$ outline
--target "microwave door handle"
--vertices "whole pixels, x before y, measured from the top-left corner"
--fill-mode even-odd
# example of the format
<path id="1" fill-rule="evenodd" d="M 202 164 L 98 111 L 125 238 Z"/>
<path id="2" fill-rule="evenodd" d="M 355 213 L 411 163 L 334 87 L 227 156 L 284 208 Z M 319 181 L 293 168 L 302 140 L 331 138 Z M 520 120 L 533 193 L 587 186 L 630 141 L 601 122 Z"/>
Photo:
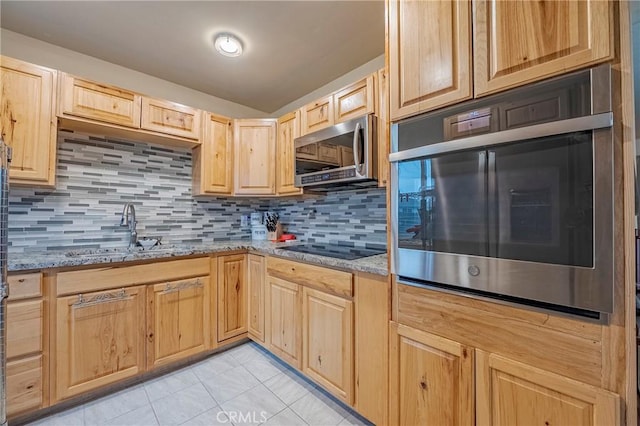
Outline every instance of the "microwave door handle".
<path id="1" fill-rule="evenodd" d="M 488 151 L 487 156 L 487 207 L 488 229 L 488 236 L 487 240 L 488 244 L 488 256 L 493 257 L 498 257 L 498 244 L 500 225 L 500 219 L 498 205 L 499 196 L 498 192 L 497 183 L 496 156 L 494 151 Z"/>
<path id="2" fill-rule="evenodd" d="M 357 122 L 355 127 L 353 139 L 353 152 L 355 168 L 356 175 L 360 177 L 361 175 L 362 164 L 360 161 L 361 154 L 360 151 L 359 134 L 360 136 L 361 122 Z"/>

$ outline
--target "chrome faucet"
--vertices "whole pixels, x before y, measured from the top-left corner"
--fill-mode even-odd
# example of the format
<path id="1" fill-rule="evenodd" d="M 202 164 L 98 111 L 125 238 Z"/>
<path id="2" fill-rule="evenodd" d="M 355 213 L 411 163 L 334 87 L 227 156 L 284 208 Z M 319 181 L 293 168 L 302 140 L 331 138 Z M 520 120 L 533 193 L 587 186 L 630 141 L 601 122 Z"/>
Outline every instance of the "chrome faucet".
<path id="1" fill-rule="evenodd" d="M 130 234 L 129 248 L 136 246 L 138 241 L 137 238 L 136 223 L 137 225 L 134 205 L 130 203 L 126 203 L 123 209 L 120 226 L 128 226 Z"/>

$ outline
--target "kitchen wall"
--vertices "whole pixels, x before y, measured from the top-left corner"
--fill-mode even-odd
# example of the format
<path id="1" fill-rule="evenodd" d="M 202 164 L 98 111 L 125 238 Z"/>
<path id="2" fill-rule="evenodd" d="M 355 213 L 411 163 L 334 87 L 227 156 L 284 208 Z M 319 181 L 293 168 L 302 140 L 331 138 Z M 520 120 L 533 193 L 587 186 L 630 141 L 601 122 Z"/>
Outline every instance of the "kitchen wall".
<path id="1" fill-rule="evenodd" d="M 11 188 L 9 202 L 9 252 L 35 251 L 67 249 L 127 247 L 129 235 L 127 228 L 119 226 L 124 203 L 133 202 L 136 208 L 138 236 L 162 236 L 165 243 L 185 244 L 250 238 L 249 230 L 240 228 L 240 215 L 261 208 L 261 200 L 230 198 L 210 198 L 200 201 L 191 196 L 192 157 L 190 149 L 169 149 L 164 147 L 60 131 L 58 135 L 57 189 L 49 190 Z M 269 201 L 262 199 L 262 208 L 266 209 Z"/>
<path id="2" fill-rule="evenodd" d="M 250 229 L 240 227 L 240 216 L 255 210 L 277 210 L 286 229 L 304 239 L 347 243 L 355 245 L 384 245 L 386 241 L 385 197 L 383 190 L 338 192 L 326 195 L 268 199 L 209 197 L 205 199 L 194 199 L 191 194 L 192 159 L 190 149 L 179 149 L 62 131 L 58 132 L 57 184 L 55 190 L 11 187 L 9 201 L 9 253 L 65 249 L 74 250 L 86 248 L 122 248 L 128 245 L 129 231 L 119 224 L 124 203 L 133 202 L 136 209 L 139 236 L 162 236 L 165 244 L 195 244 L 229 240 L 250 239 Z"/>
<path id="3" fill-rule="evenodd" d="M 97 81 L 114 85 L 153 97 L 169 100 L 226 116 L 237 118 L 261 118 L 269 115 L 264 112 L 176 84 L 165 80 L 67 49 L 10 31 L 0 28 L 0 51 L 3 55 L 59 70 Z"/>
<path id="4" fill-rule="evenodd" d="M 329 193 L 325 195 L 306 195 L 302 198 L 292 199 L 282 199 L 272 204 L 272 210 L 278 212 L 285 231 L 296 234 L 298 237 L 309 241 L 338 243 L 376 248 L 386 248 L 387 235 L 386 230 L 386 196 L 385 189 L 377 189 L 355 190 Z"/>

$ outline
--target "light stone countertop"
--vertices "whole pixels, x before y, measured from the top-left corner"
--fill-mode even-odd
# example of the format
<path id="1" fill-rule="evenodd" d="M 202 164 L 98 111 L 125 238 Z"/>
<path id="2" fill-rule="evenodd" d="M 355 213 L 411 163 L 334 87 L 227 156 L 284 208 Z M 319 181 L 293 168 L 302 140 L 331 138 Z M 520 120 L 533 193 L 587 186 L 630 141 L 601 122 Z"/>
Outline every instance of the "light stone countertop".
<path id="1" fill-rule="evenodd" d="M 179 257 L 217 253 L 230 251 L 247 250 L 254 253 L 272 255 L 338 269 L 384 275 L 388 275 L 387 254 L 376 255 L 355 260 L 348 260 L 295 252 L 281 249 L 282 247 L 305 242 L 287 243 L 274 243 L 267 241 L 236 240 L 232 241 L 193 245 L 163 245 L 147 250 L 137 248 L 133 250 L 121 249 L 89 249 L 73 251 L 32 252 L 18 253 L 8 253 L 8 272 L 57 268 L 64 268 L 80 266 L 101 265 L 115 263 L 174 258 Z"/>

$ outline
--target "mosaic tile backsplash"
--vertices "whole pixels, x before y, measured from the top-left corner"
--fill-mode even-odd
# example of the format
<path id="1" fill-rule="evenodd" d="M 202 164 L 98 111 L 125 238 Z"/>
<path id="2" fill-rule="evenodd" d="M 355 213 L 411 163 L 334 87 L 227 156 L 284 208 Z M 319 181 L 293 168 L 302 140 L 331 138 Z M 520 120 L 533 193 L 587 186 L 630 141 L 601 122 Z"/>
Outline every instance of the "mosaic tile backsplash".
<path id="1" fill-rule="evenodd" d="M 310 241 L 337 242 L 359 246 L 384 246 L 386 242 L 385 194 L 384 190 L 350 191 L 281 199 L 213 198 L 193 198 L 191 194 L 192 157 L 190 149 L 179 149 L 60 131 L 58 137 L 57 185 L 55 189 L 11 188 L 9 200 L 9 252 L 39 251 L 69 249 L 127 247 L 129 238 L 128 228 L 119 226 L 124 203 L 130 202 L 135 204 L 138 236 L 161 237 L 165 244 L 194 244 L 251 238 L 250 229 L 241 227 L 241 215 L 257 210 L 274 210 L 279 213 L 285 230 Z"/>

